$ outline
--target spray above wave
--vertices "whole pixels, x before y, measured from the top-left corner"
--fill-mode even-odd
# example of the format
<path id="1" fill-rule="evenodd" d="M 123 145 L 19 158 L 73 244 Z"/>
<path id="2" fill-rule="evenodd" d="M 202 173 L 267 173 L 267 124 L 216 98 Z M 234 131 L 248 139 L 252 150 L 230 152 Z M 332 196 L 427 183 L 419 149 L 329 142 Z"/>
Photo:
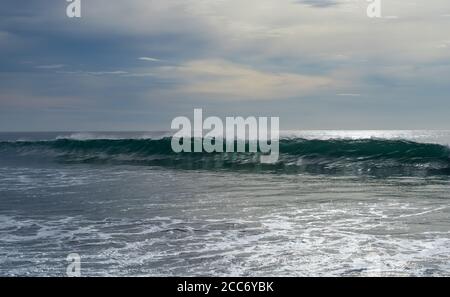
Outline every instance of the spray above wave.
<path id="1" fill-rule="evenodd" d="M 309 173 L 332 174 L 341 174 L 408 175 L 439 174 L 450 175 L 450 148 L 439 144 L 420 143 L 404 140 L 368 139 L 351 140 L 347 139 L 312 140 L 298 138 L 280 139 L 280 154 L 279 161 L 274 164 L 260 164 L 259 159 L 260 153 L 176 153 L 172 150 L 170 137 L 160 139 L 96 139 L 86 140 L 60 139 L 49 141 L 0 142 L 0 161 L 5 158 L 25 158 L 38 155 L 43 159 L 48 159 L 62 163 L 121 164 L 163 166 L 184 169 L 237 170 L 248 170 L 252 172 Z"/>

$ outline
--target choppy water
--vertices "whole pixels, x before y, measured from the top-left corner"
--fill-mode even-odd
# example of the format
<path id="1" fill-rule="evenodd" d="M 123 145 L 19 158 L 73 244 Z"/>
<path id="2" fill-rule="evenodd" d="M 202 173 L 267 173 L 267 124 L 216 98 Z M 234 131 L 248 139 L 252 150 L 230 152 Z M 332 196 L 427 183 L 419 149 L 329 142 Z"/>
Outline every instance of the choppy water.
<path id="1" fill-rule="evenodd" d="M 164 133 L 151 134 L 131 133 L 90 133 L 1 134 L 0 155 L 0 275 L 64 275 L 68 263 L 65 259 L 69 253 L 80 253 L 82 275 L 273 276 L 335 276 L 419 275 L 450 276 L 450 176 L 448 169 L 450 131 L 296 131 L 284 133 L 289 139 L 281 149 L 281 165 L 261 169 L 251 156 L 174 156 L 164 153 Z"/>

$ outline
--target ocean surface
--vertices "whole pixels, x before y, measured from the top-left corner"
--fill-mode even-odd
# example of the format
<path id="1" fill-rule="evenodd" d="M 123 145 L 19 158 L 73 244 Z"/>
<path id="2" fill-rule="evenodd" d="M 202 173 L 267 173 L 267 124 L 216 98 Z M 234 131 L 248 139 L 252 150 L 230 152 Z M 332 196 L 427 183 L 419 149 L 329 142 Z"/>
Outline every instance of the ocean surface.
<path id="1" fill-rule="evenodd" d="M 172 153 L 169 134 L 164 132 L 55 133 L 0 133 L 0 276 L 65 276 L 68 254 L 77 253 L 81 256 L 81 275 L 87 276 L 450 276 L 450 131 L 284 131 L 281 136 L 279 161 L 275 164 L 260 164 L 258 154 L 242 153 Z"/>

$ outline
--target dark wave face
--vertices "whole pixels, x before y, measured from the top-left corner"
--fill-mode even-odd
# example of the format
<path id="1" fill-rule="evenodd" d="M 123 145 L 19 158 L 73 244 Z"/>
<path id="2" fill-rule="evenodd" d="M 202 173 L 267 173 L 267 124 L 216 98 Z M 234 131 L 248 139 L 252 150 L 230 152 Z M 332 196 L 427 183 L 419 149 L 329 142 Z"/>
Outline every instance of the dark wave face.
<path id="1" fill-rule="evenodd" d="M 44 160 L 67 164 L 87 163 L 98 164 L 117 164 L 140 165 L 172 167 L 182 169 L 231 170 L 245 170 L 253 172 L 297 173 L 334 174 L 348 174 L 386 176 L 397 175 L 450 175 L 450 150 L 447 146 L 436 144 L 420 143 L 403 140 L 370 139 L 350 140 L 346 139 L 332 140 L 280 139 L 280 154 L 277 164 L 263 164 L 259 161 L 260 153 L 174 153 L 171 147 L 171 139 L 167 138 L 157 139 L 122 139 L 116 140 L 106 139 L 84 140 L 61 139 L 50 141 L 40 141 L 0 142 L 0 163 L 8 159 L 20 160 L 24 161 L 28 158 L 44 161 Z"/>

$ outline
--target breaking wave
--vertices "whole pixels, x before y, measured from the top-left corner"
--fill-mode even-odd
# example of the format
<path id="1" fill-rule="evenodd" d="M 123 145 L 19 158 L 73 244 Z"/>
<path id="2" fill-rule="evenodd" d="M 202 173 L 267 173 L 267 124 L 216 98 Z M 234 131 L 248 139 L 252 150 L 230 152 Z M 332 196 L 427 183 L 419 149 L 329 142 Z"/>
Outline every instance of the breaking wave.
<path id="1" fill-rule="evenodd" d="M 354 140 L 346 139 L 310 140 L 300 138 L 280 139 L 280 155 L 277 163 L 271 164 L 263 164 L 259 161 L 260 153 L 174 153 L 171 147 L 171 139 L 167 137 L 159 139 L 89 139 L 85 140 L 69 139 L 59 139 L 47 141 L 28 141 L 0 142 L 0 163 L 7 158 L 22 159 L 32 156 L 38 156 L 43 160 L 51 160 L 61 163 L 125 164 L 173 167 L 183 169 L 236 170 L 249 170 L 253 172 L 264 172 L 338 174 L 347 173 L 383 175 L 416 175 L 431 174 L 450 175 L 450 148 L 444 145 L 425 143 L 419 143 L 405 140 L 363 139 Z"/>

